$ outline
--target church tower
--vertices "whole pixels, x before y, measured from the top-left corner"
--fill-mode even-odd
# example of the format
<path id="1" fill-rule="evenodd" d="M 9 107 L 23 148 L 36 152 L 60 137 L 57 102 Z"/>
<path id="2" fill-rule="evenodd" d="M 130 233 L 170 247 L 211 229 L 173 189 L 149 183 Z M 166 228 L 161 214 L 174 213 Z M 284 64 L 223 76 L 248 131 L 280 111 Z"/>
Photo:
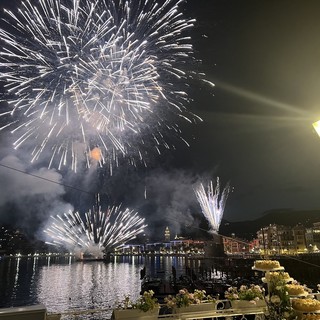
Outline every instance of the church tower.
<path id="1" fill-rule="evenodd" d="M 164 236 L 165 242 L 170 242 L 170 231 L 168 227 L 168 225 L 165 230 L 165 232 Z"/>

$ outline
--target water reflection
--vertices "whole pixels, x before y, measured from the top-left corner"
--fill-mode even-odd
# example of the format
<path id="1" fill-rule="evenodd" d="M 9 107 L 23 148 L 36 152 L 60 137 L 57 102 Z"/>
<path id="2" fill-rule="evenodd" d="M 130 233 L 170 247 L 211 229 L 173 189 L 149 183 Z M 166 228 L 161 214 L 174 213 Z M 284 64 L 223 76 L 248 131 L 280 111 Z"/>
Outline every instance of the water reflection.
<path id="1" fill-rule="evenodd" d="M 59 258 L 52 256 L 47 258 L 39 257 L 17 258 L 8 258 L 0 260 L 0 307 L 20 306 L 41 303 L 45 304 L 49 312 L 63 312 L 68 310 L 112 307 L 129 294 L 134 301 L 139 296 L 141 288 L 140 271 L 145 265 L 149 275 L 169 278 L 172 271 L 172 266 L 176 266 L 177 274 L 184 273 L 184 258 L 178 257 L 161 257 L 157 256 L 147 257 L 116 257 L 108 263 L 99 261 L 91 262 L 75 262 L 71 257 Z"/>
<path id="2" fill-rule="evenodd" d="M 14 299 L 15 298 L 18 290 L 18 285 L 19 273 L 19 269 L 21 258 L 19 258 L 17 259 L 16 260 L 15 276 L 14 279 L 13 291 L 12 295 Z"/>
<path id="3" fill-rule="evenodd" d="M 72 309 L 106 308 L 114 306 L 116 302 L 120 300 L 129 293 L 133 299 L 138 298 L 140 291 L 140 283 L 139 276 L 140 266 L 135 264 L 121 263 L 85 262 L 83 263 L 79 262 L 68 265 L 52 265 L 49 267 L 43 267 L 40 271 L 37 286 L 37 294 L 38 300 L 45 304 L 50 312 L 57 312 Z"/>

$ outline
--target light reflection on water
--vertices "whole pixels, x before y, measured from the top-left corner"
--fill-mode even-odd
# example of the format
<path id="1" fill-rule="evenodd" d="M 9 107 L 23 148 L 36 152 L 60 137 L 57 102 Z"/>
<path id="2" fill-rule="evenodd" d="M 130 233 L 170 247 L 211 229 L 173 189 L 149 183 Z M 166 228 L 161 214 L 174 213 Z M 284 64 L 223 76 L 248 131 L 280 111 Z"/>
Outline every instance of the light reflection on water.
<path id="1" fill-rule="evenodd" d="M 0 307 L 5 307 L 29 305 L 40 303 L 44 304 L 49 312 L 62 312 L 73 309 L 78 309 L 105 308 L 112 307 L 126 295 L 130 294 L 134 300 L 138 297 L 141 289 L 140 272 L 144 262 L 140 259 L 116 259 L 115 261 L 107 263 L 101 261 L 83 262 L 77 262 L 65 259 L 47 258 L 19 258 L 17 259 L 10 258 L 0 260 Z"/>
<path id="2" fill-rule="evenodd" d="M 184 272 L 184 258 L 178 257 L 156 257 L 145 258 L 141 257 L 118 257 L 109 262 L 96 261 L 88 262 L 76 262 L 72 259 L 51 257 L 45 258 L 8 258 L 0 260 L 0 307 L 5 307 L 29 305 L 40 303 L 44 304 L 49 312 L 58 313 L 70 310 L 99 309 L 110 308 L 110 314 L 113 307 L 128 294 L 134 300 L 139 296 L 141 288 L 140 271 L 143 267 L 147 266 L 147 274 L 154 276 L 160 276 L 168 279 L 171 275 L 172 265 L 176 267 L 178 275 Z"/>
<path id="3" fill-rule="evenodd" d="M 14 281 L 13 294 L 13 298 L 15 298 L 17 293 L 18 285 L 19 276 L 20 272 L 19 274 L 19 269 L 21 258 L 18 258 L 16 262 L 16 267 Z"/>
<path id="4" fill-rule="evenodd" d="M 88 309 L 93 308 L 95 309 L 113 307 L 117 301 L 121 300 L 126 294 L 130 293 L 131 297 L 135 299 L 139 296 L 140 290 L 140 285 L 139 275 L 140 267 L 136 265 L 127 263 L 117 264 L 115 263 L 89 262 L 83 263 L 74 263 L 67 265 L 52 265 L 48 267 L 44 267 L 40 270 L 37 285 L 37 296 L 39 300 L 46 305 L 48 310 L 52 312 L 59 312 L 72 309 Z"/>

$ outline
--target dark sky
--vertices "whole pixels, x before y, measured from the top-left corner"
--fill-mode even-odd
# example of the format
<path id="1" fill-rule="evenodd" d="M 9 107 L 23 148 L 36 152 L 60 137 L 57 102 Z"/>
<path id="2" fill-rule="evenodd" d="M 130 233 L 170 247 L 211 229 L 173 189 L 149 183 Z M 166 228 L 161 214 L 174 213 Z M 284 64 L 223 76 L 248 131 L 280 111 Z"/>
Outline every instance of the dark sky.
<path id="1" fill-rule="evenodd" d="M 8 157 L 4 163 L 47 177 L 55 176 L 55 180 L 93 192 L 106 193 L 110 202 L 121 202 L 134 206 L 145 214 L 151 223 L 174 223 L 177 231 L 180 221 L 196 221 L 200 210 L 194 197 L 190 197 L 193 183 L 212 179 L 218 175 L 223 185 L 229 180 L 233 190 L 227 202 L 224 218 L 235 221 L 258 218 L 265 211 L 277 208 L 320 209 L 320 139 L 314 132 L 311 124 L 320 118 L 320 1 L 305 0 L 188 0 L 184 8 L 184 14 L 198 19 L 192 34 L 196 56 L 203 61 L 202 67 L 207 79 L 215 83 L 215 88 L 210 89 L 202 84 L 195 84 L 190 94 L 194 100 L 189 108 L 205 120 L 195 125 L 181 124 L 185 137 L 190 143 L 190 148 L 178 144 L 177 150 L 154 159 L 148 169 L 119 168 L 111 178 L 100 170 L 79 176 L 65 172 L 47 172 L 25 164 L 26 158 L 17 155 L 3 142 L 0 158 Z M 1 215 L 7 217 L 9 213 L 20 217 L 25 209 L 25 217 L 37 216 L 42 222 L 47 215 L 71 207 L 82 208 L 91 196 L 66 188 L 65 195 L 59 185 L 51 185 L 51 191 L 41 189 L 47 182 L 25 177 L 21 174 L 0 167 L 2 197 L 0 197 Z M 34 193 L 30 185 L 36 185 L 41 214 L 37 214 L 16 202 L 21 197 L 28 203 Z M 48 210 L 42 208 L 44 202 L 48 205 Z M 147 199 L 143 198 L 147 189 Z"/>
<path id="2" fill-rule="evenodd" d="M 257 216 L 266 210 L 274 208 L 286 208 L 303 209 L 320 208 L 319 188 L 320 140 L 311 127 L 311 123 L 320 117 L 319 103 L 320 99 L 320 40 L 320 1 L 294 1 L 278 0 L 276 1 L 209 1 L 198 1 L 196 12 L 201 33 L 209 36 L 195 44 L 206 68 L 207 78 L 216 84 L 213 96 L 203 94 L 203 98 L 194 104 L 201 109 L 200 114 L 205 120 L 203 124 L 193 129 L 195 140 L 190 149 L 193 161 L 201 167 L 218 166 L 218 172 L 224 180 L 230 179 L 235 191 L 229 197 L 225 213 L 226 218 L 238 220 Z"/>

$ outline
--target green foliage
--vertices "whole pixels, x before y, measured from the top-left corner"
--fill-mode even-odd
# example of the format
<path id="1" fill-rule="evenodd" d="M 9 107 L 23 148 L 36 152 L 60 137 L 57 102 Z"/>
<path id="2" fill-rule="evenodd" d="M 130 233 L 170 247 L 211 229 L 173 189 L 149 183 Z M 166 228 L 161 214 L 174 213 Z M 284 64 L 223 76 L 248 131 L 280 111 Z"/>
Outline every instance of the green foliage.
<path id="1" fill-rule="evenodd" d="M 239 289 L 236 287 L 230 287 L 225 293 L 225 298 L 229 300 L 241 300 L 252 301 L 256 301 L 260 299 L 264 299 L 264 289 L 257 285 L 251 284 L 249 287 L 244 285 L 242 285 Z"/>
<path id="2" fill-rule="evenodd" d="M 152 310 L 159 307 L 159 305 L 156 298 L 152 297 L 154 296 L 154 292 L 151 290 L 147 291 L 145 291 L 141 297 L 135 302 L 137 303 L 132 304 L 133 308 L 139 309 L 145 312 Z"/>
<path id="3" fill-rule="evenodd" d="M 118 304 L 117 308 L 122 309 L 137 309 L 141 310 L 145 312 L 152 310 L 159 307 L 159 305 L 156 298 L 153 297 L 154 293 L 152 290 L 148 290 L 150 291 L 145 291 L 141 297 L 135 302 L 132 302 L 129 296 L 125 296 L 123 300 Z"/>
<path id="4" fill-rule="evenodd" d="M 187 289 L 181 289 L 178 294 L 174 296 L 170 295 L 165 298 L 164 300 L 166 303 L 167 307 L 171 309 L 176 308 L 186 307 L 193 304 L 199 304 L 203 302 L 215 302 L 215 299 L 209 295 L 206 295 L 206 291 L 204 290 L 200 290 L 196 289 L 195 288 L 194 293 L 190 293 Z"/>
<path id="5" fill-rule="evenodd" d="M 280 273 L 273 273 L 272 277 L 269 278 L 269 295 L 266 300 L 267 302 L 269 314 L 269 319 L 273 320 L 286 319 L 284 320 L 294 319 L 295 317 L 294 311 L 291 306 L 290 299 L 287 289 L 285 277 L 284 278 L 283 273 L 279 272 Z"/>

